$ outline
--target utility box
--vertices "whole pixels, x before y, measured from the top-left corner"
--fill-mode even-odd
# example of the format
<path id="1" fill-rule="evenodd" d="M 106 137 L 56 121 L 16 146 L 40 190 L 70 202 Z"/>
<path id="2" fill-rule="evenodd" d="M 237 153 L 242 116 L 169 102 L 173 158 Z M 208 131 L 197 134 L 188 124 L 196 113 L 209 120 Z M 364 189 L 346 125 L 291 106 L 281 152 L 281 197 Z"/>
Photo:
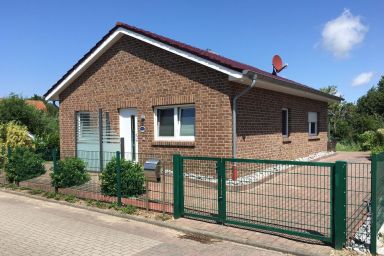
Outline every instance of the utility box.
<path id="1" fill-rule="evenodd" d="M 146 181 L 153 182 L 160 182 L 160 177 L 161 167 L 160 163 L 161 163 L 159 159 L 149 159 L 145 161 L 144 166 L 144 174 Z"/>

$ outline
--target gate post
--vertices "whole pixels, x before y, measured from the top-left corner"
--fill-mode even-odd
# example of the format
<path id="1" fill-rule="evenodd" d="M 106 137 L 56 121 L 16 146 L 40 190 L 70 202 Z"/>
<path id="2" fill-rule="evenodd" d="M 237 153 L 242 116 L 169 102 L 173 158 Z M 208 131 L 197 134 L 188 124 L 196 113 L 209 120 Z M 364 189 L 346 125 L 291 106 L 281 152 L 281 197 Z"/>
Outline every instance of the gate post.
<path id="1" fill-rule="evenodd" d="M 377 155 L 373 153 L 371 161 L 371 230 L 370 228 L 371 234 L 370 233 L 371 240 L 370 247 L 370 251 L 372 255 L 376 255 L 377 253 Z"/>
<path id="2" fill-rule="evenodd" d="M 347 182 L 346 178 L 347 174 L 347 163 L 344 161 L 336 161 L 334 169 L 332 175 L 333 175 L 332 179 L 333 201 L 332 209 L 333 213 L 333 236 L 334 248 L 339 250 L 343 248 L 343 246 L 346 241 L 346 210 L 347 196 L 346 189 Z"/>
<path id="3" fill-rule="evenodd" d="M 216 163 L 216 169 L 218 181 L 217 185 L 218 191 L 218 221 L 220 224 L 224 224 L 226 220 L 226 163 L 224 159 L 219 159 Z"/>
<path id="4" fill-rule="evenodd" d="M 116 154 L 116 184 L 117 200 L 117 204 L 120 208 L 122 205 L 122 201 L 121 182 L 121 155 L 119 151 L 117 151 Z"/>
<path id="5" fill-rule="evenodd" d="M 179 218 L 183 215 L 184 209 L 184 202 L 183 171 L 183 163 L 181 155 L 177 154 L 173 154 L 173 197 L 174 201 L 173 208 L 173 214 L 175 219 Z"/>

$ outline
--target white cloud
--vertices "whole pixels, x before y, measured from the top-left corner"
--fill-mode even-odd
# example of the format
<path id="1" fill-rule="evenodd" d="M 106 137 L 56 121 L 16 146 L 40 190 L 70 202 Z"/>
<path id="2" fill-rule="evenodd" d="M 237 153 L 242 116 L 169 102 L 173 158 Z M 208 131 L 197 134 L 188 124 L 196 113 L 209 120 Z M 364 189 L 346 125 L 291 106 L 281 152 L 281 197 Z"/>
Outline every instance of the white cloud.
<path id="1" fill-rule="evenodd" d="M 325 25 L 322 32 L 322 46 L 333 54 L 336 58 L 345 58 L 349 56 L 349 52 L 357 45 L 363 42 L 365 35 L 368 31 L 368 27 L 363 24 L 360 16 L 353 16 L 349 9 L 345 9 L 341 15 L 335 19 L 328 21 Z"/>
<path id="2" fill-rule="evenodd" d="M 352 82 L 352 86 L 355 87 L 359 86 L 364 85 L 370 82 L 374 74 L 373 72 L 363 72 L 354 78 Z"/>

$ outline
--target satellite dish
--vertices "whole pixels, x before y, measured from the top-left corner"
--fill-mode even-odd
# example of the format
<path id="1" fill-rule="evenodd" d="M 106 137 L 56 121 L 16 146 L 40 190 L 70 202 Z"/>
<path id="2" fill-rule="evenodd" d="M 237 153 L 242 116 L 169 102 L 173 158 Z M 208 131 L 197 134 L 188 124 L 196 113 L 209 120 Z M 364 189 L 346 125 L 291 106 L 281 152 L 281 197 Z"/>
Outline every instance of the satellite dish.
<path id="1" fill-rule="evenodd" d="M 274 55 L 272 60 L 273 70 L 272 74 L 274 75 L 278 75 L 276 74 L 282 71 L 282 70 L 288 66 L 288 64 L 283 65 L 283 62 L 280 56 L 278 55 Z"/>

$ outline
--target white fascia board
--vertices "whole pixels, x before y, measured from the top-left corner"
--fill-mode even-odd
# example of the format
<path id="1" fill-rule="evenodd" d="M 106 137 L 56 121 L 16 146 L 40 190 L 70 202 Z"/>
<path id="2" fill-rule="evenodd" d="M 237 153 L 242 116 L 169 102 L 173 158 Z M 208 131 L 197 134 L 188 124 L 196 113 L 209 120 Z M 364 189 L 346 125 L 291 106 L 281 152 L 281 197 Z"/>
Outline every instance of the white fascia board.
<path id="1" fill-rule="evenodd" d="M 303 90 L 298 89 L 285 86 L 260 80 L 262 81 L 260 81 L 256 82 L 256 87 L 279 92 L 296 96 L 315 100 L 330 103 L 332 103 L 339 102 L 335 99 L 334 99 L 314 93 Z"/>
<path id="2" fill-rule="evenodd" d="M 312 99 L 325 102 L 331 103 L 335 103 L 339 102 L 338 100 L 330 98 L 314 93 L 299 89 L 293 88 L 263 80 L 258 78 L 255 87 L 264 89 L 278 92 L 296 96 L 306 98 Z M 231 81 L 239 83 L 246 85 L 250 85 L 252 81 L 251 80 L 246 78 L 240 79 L 229 77 L 229 81 Z"/>
<path id="3" fill-rule="evenodd" d="M 64 89 L 93 63 L 97 60 L 97 58 L 105 52 L 109 48 L 119 39 L 124 35 L 132 37 L 162 49 L 180 56 L 203 65 L 228 75 L 235 78 L 239 78 L 243 77 L 242 73 L 223 66 L 195 55 L 171 46 L 135 32 L 129 30 L 124 28 L 118 28 L 115 32 L 104 41 L 95 51 L 74 70 L 72 71 L 70 75 L 59 84 L 45 99 L 48 100 L 58 100 L 58 94 Z"/>

